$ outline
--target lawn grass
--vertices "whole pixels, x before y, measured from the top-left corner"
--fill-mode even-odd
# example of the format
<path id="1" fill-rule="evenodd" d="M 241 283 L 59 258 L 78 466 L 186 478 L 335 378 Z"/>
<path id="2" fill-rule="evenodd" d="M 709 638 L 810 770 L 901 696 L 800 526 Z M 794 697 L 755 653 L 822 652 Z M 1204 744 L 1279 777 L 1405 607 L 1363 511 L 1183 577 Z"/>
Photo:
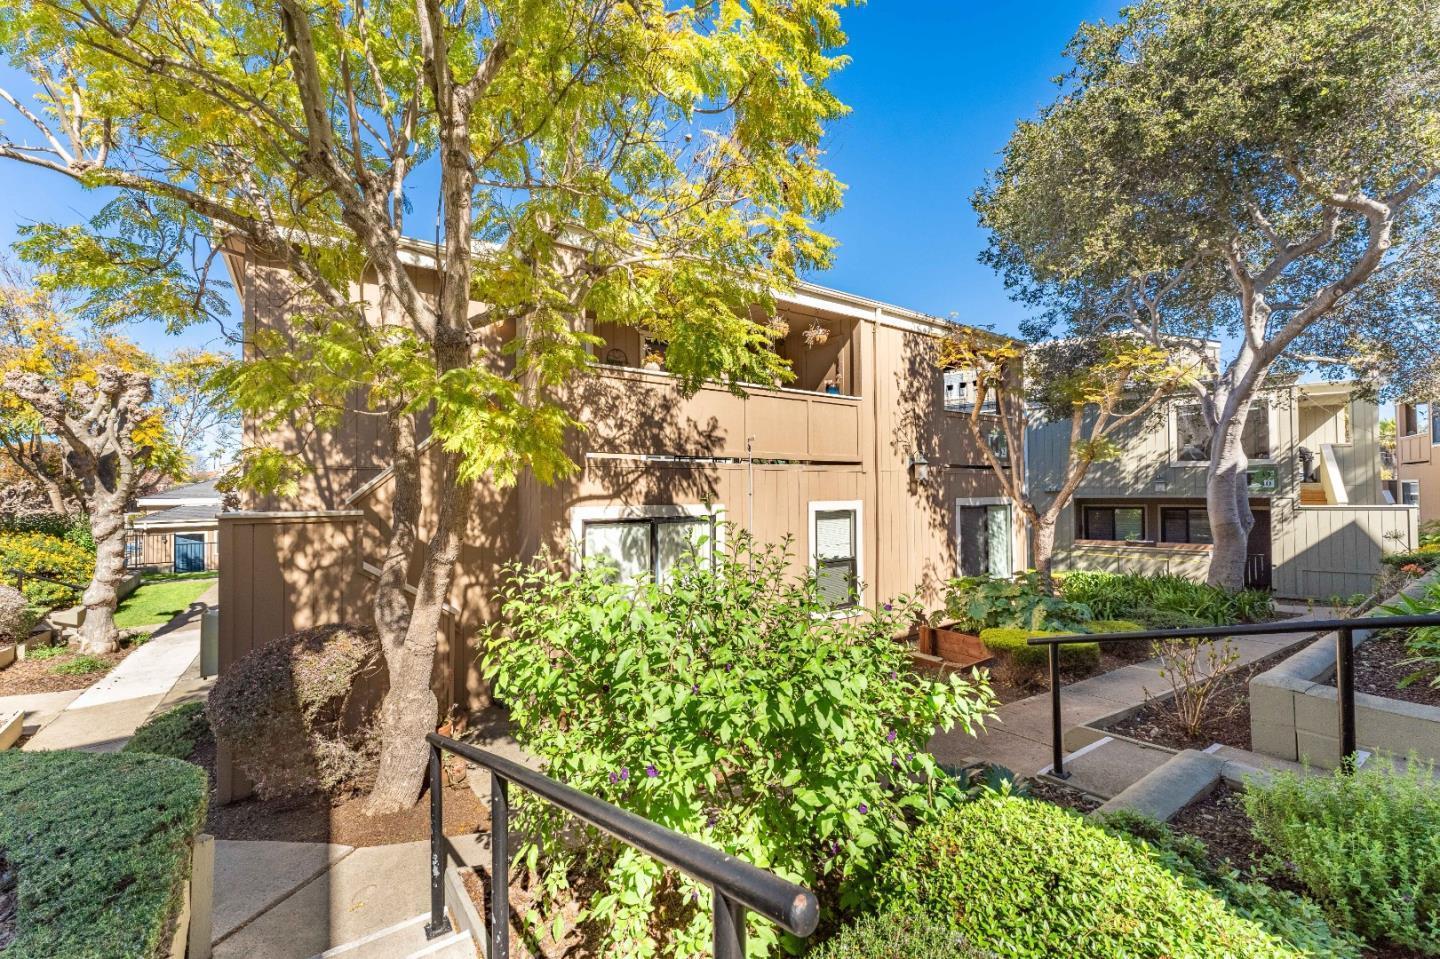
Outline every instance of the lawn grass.
<path id="1" fill-rule="evenodd" d="M 116 626 L 121 629 L 165 623 L 178 614 L 185 611 L 196 599 L 212 586 L 213 578 L 190 579 L 142 583 L 132 594 L 120 603 L 115 615 Z"/>

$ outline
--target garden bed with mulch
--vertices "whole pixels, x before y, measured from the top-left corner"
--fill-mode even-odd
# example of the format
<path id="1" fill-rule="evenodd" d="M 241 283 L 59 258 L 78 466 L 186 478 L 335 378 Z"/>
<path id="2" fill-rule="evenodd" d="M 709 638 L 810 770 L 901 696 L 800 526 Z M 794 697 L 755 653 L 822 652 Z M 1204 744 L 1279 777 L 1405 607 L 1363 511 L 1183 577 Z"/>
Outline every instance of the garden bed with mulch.
<path id="1" fill-rule="evenodd" d="M 223 805 L 214 799 L 216 753 L 214 739 L 207 734 L 198 744 L 188 760 L 206 770 L 212 788 L 205 830 L 219 839 L 338 843 L 358 848 L 429 839 L 429 809 L 428 792 L 412 808 L 393 815 L 370 816 L 365 813 L 366 796 L 360 795 L 337 801 L 320 793 L 285 799 L 261 800 L 255 797 Z M 488 808 L 479 801 L 467 783 L 461 766 L 451 771 L 444 794 L 444 833 L 453 837 L 489 830 Z"/>
<path id="2" fill-rule="evenodd" d="M 1400 683 L 1419 669 L 1419 664 L 1405 662 L 1413 657 L 1406 647 L 1406 635 L 1398 630 L 1377 635 L 1355 649 L 1355 687 L 1358 692 L 1414 703 L 1440 707 L 1440 689 L 1429 684 L 1436 674 L 1433 670 L 1423 672 L 1413 683 L 1401 688 Z"/>
<path id="3" fill-rule="evenodd" d="M 1275 653 L 1246 665 L 1231 669 L 1218 683 L 1198 735 L 1190 735 L 1176 723 L 1168 698 L 1153 700 L 1131 715 L 1107 726 L 1105 731 L 1173 749 L 1203 749 L 1215 743 L 1249 751 L 1251 743 L 1249 697 L 1248 685 L 1251 678 L 1274 667 L 1294 653 L 1293 648 Z M 1162 693 L 1169 693 L 1168 683 Z"/>
<path id="4" fill-rule="evenodd" d="M 91 671 L 77 671 L 82 663 L 82 653 L 67 647 L 43 647 L 39 648 L 61 650 L 57 654 L 43 658 L 32 653 L 23 660 L 17 660 L 0 671 L 0 696 L 57 692 L 87 688 L 112 670 L 138 647 L 128 643 L 116 652 L 91 657 L 104 665 Z"/>
<path id="5" fill-rule="evenodd" d="M 1103 803 L 1098 798 L 1066 785 L 1038 777 L 1026 781 L 1025 790 L 1031 797 L 1070 809 L 1086 815 L 1098 808 Z"/>

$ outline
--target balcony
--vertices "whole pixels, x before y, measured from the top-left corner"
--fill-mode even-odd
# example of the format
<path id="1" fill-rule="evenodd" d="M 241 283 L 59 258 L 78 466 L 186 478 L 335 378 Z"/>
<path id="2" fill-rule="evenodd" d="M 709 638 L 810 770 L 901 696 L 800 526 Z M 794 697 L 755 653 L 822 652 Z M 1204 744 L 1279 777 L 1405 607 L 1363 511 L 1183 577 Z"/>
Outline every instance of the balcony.
<path id="1" fill-rule="evenodd" d="M 827 463 L 859 463 L 861 404 L 859 397 L 791 389 L 746 387 L 746 395 L 737 395 L 721 385 L 706 385 L 689 397 L 683 395 L 674 377 L 665 372 L 602 366 L 598 376 L 586 378 L 576 398 L 579 418 L 588 426 L 584 439 L 588 453 L 743 459 L 747 453 L 756 459 Z"/>
<path id="2" fill-rule="evenodd" d="M 1432 446 L 1431 437 L 1427 431 L 1412 435 L 1400 436 L 1397 440 L 1397 453 L 1399 462 L 1403 465 L 1420 464 L 1430 463 L 1432 454 Z"/>

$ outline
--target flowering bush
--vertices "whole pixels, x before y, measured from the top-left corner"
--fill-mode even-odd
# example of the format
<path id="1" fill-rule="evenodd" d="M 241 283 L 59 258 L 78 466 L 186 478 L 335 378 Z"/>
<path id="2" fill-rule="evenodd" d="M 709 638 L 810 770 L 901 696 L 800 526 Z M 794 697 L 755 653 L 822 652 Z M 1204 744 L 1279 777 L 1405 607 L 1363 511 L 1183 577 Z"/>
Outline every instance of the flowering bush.
<path id="1" fill-rule="evenodd" d="M 503 598 L 507 626 L 486 642 L 486 668 L 497 697 L 510 705 L 514 733 L 523 746 L 543 760 L 549 775 L 820 892 L 825 913 L 860 902 L 873 872 L 916 824 L 931 821 L 964 798 L 961 786 L 941 771 L 925 748 L 936 727 L 974 729 L 990 711 L 994 698 L 982 679 L 933 681 L 910 671 L 906 647 L 894 640 L 914 620 L 914 605 L 900 601 L 849 619 L 832 618 L 813 578 L 793 579 L 786 546 L 757 546 L 744 533 L 732 533 L 732 542 L 710 563 L 682 562 L 663 583 L 622 584 L 602 565 L 570 574 L 545 565 L 511 567 Z M 555 894 L 575 875 L 596 881 L 581 919 L 604 941 L 599 955 L 689 956 L 709 949 L 710 892 L 640 853 L 592 835 L 577 836 L 574 819 L 521 797 L 522 834 L 538 837 L 518 853 L 533 871 L 545 847 L 544 887 Z M 749 928 L 750 955 L 768 955 L 778 938 L 774 926 L 756 922 Z"/>
<path id="2" fill-rule="evenodd" d="M 94 569 L 94 553 L 69 540 L 40 532 L 20 532 L 16 533 L 0 533 L 0 581 L 13 586 L 17 584 L 18 577 L 10 571 L 17 569 L 27 574 L 42 573 L 82 588 L 91 579 Z M 28 600 L 35 605 L 51 608 L 78 602 L 81 591 L 26 576 L 23 591 Z"/>

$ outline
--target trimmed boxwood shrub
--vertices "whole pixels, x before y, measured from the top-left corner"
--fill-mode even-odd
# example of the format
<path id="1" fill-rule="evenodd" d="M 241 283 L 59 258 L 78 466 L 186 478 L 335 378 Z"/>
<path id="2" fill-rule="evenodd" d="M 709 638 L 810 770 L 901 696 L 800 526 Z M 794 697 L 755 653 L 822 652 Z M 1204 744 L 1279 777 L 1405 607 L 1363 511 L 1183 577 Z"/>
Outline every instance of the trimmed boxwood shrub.
<path id="1" fill-rule="evenodd" d="M 365 708 L 383 692 L 385 678 L 379 641 L 372 628 L 347 624 L 330 624 L 297 631 L 246 654 L 220 676 L 208 699 L 208 715 L 216 740 L 228 747 L 235 763 L 254 784 L 256 794 L 264 799 L 301 795 L 318 791 L 341 796 L 364 786 L 373 775 L 379 744 L 373 733 L 374 716 Z"/>
<path id="2" fill-rule="evenodd" d="M 1096 620 L 1086 624 L 1086 632 L 1094 634 L 1142 632 L 1152 628 L 1134 621 L 1121 619 Z M 1127 660 L 1138 661 L 1151 657 L 1151 643 L 1144 641 L 1105 643 L 1108 652 L 1117 657 Z"/>
<path id="3" fill-rule="evenodd" d="M 0 845 L 18 880 L 17 938 L 4 952 L 5 959 L 156 959 L 167 951 L 189 876 L 191 842 L 205 820 L 208 782 L 200 767 L 172 759 L 138 754 L 96 754 L 70 751 L 26 752 L 0 751 Z"/>
<path id="4" fill-rule="evenodd" d="M 1066 632 L 1000 628 L 990 628 L 980 632 L 981 643 L 990 651 L 1005 660 L 1011 679 L 1015 681 L 1027 681 L 1040 677 L 1048 667 L 1048 651 L 1045 646 L 1029 646 L 1028 641 L 1032 637 L 1066 635 Z M 1092 671 L 1100 662 L 1099 643 L 1076 643 L 1060 646 L 1060 662 L 1063 669 L 1074 672 Z"/>
<path id="5" fill-rule="evenodd" d="M 9 570 L 18 569 L 26 573 L 43 573 L 68 583 L 83 587 L 91 579 L 94 569 L 94 553 L 68 540 L 39 532 L 0 533 L 0 581 L 15 586 L 17 578 Z M 23 591 L 28 601 L 48 609 L 78 602 L 81 591 L 41 580 L 26 578 Z"/>
<path id="6" fill-rule="evenodd" d="M 992 954 L 969 948 L 963 937 L 935 919 L 913 913 L 896 911 L 862 916 L 809 954 L 813 959 L 992 959 Z"/>
<path id="7" fill-rule="evenodd" d="M 880 909 L 914 907 L 963 936 L 972 945 L 1011 959 L 1048 959 L 1062 955 L 1090 959 L 1210 959 L 1214 957 L 1245 957 L 1249 959 L 1299 959 L 1305 954 L 1255 923 L 1231 911 L 1222 899 L 1168 871 L 1136 845 L 1057 806 L 1017 797 L 989 795 L 950 811 L 937 823 L 918 829 L 878 874 L 877 891 Z"/>
<path id="8" fill-rule="evenodd" d="M 201 740 L 209 734 L 210 728 L 203 703 L 195 702 L 181 705 L 151 718 L 139 727 L 121 751 L 153 754 L 180 759 L 187 759 Z"/>

